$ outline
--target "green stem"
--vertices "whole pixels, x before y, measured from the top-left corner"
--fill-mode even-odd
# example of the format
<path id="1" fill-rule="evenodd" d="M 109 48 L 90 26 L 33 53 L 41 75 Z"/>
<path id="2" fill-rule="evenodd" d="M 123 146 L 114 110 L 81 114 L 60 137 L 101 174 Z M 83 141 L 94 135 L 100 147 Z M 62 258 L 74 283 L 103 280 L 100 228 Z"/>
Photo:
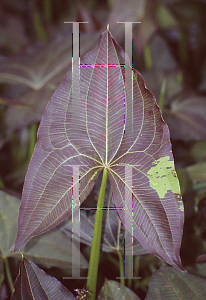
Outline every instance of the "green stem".
<path id="1" fill-rule="evenodd" d="M 120 278 L 121 278 L 120 280 L 121 284 L 125 285 L 124 270 L 124 259 L 123 255 L 119 250 L 118 252 L 119 258 L 120 272 Z"/>
<path id="2" fill-rule="evenodd" d="M 164 105 L 164 101 L 166 89 L 166 84 L 167 80 L 165 79 L 164 79 L 161 86 L 160 94 L 159 98 L 158 105 L 162 112 L 163 112 Z"/>
<path id="3" fill-rule="evenodd" d="M 135 277 L 138 277 L 139 276 L 139 272 L 140 260 L 140 256 L 136 255 L 138 256 L 135 256 Z M 135 284 L 138 289 L 138 281 L 137 279 Z"/>
<path id="4" fill-rule="evenodd" d="M 118 269 L 119 269 L 119 259 L 117 259 L 110 254 L 108 253 L 106 257 L 107 257 L 107 261 L 108 259 L 114 266 L 115 267 Z"/>
<path id="5" fill-rule="evenodd" d="M 5 256 L 4 260 L 5 264 L 5 269 L 7 277 L 8 283 L 12 294 L 14 291 L 14 287 L 12 278 L 9 266 L 8 260 Z"/>
<path id="6" fill-rule="evenodd" d="M 132 274 L 132 266 L 133 262 L 132 257 L 131 255 L 129 260 L 128 258 L 128 274 Z M 131 289 L 132 287 L 132 279 L 130 276 L 127 281 L 127 287 Z"/>
<path id="7" fill-rule="evenodd" d="M 98 199 L 95 221 L 93 236 L 91 251 L 90 256 L 87 285 L 86 287 L 90 292 L 90 294 L 88 294 L 88 300 L 95 300 L 96 291 L 97 279 L 99 260 L 100 249 L 101 239 L 102 223 L 103 213 L 103 209 L 106 186 L 107 178 L 107 169 L 105 168 L 104 167 L 102 181 Z"/>
<path id="8" fill-rule="evenodd" d="M 182 66 L 186 66 L 188 63 L 188 50 L 187 52 L 188 48 L 187 38 L 187 34 L 184 29 L 183 31 L 182 29 L 181 34 L 181 36 L 179 42 L 179 54 L 181 62 L 184 65 Z"/>
<path id="9" fill-rule="evenodd" d="M 32 0 L 33 6 L 32 10 L 32 14 L 33 24 L 37 34 L 38 38 L 41 42 L 46 42 L 48 39 L 48 35 L 42 23 L 41 17 L 36 5 L 36 1 L 34 0 Z"/>
<path id="10" fill-rule="evenodd" d="M 124 265 L 124 257 L 122 253 L 121 254 L 120 250 L 116 251 L 118 252 L 119 259 L 120 273 L 120 278 L 121 278 L 120 280 L 121 284 L 125 285 L 124 270 L 125 270 Z M 120 247 L 119 243 L 120 239 L 121 231 L 121 222 L 119 219 L 118 230 L 117 246 L 117 249 L 121 248 Z"/>
<path id="11" fill-rule="evenodd" d="M 47 22 L 51 22 L 52 18 L 52 12 L 51 1 L 49 0 L 44 0 L 43 2 L 44 16 Z"/>
<path id="12" fill-rule="evenodd" d="M 146 70 L 150 70 L 152 67 L 152 58 L 150 46 L 149 44 L 146 44 L 143 51 L 145 63 Z"/>
<path id="13" fill-rule="evenodd" d="M 35 145 L 36 144 L 37 134 L 37 124 L 35 123 L 31 125 L 30 130 L 30 137 L 29 152 L 29 160 L 30 160 L 33 154 Z"/>
<path id="14" fill-rule="evenodd" d="M 1 176 L 0 178 L 0 188 L 4 189 L 3 188 L 5 187 L 4 182 Z"/>

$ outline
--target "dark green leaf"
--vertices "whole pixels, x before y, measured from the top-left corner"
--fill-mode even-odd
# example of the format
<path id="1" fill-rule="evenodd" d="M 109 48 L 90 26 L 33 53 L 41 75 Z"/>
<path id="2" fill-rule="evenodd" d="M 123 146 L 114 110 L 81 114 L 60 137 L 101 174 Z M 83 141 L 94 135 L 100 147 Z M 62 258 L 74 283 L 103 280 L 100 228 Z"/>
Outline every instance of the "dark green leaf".
<path id="1" fill-rule="evenodd" d="M 164 117 L 170 129 L 172 139 L 179 139 L 187 141 L 196 140 L 206 139 L 206 97 L 192 96 L 194 97 L 187 98 L 181 101 L 173 101 L 171 105 L 171 109 L 164 113 Z"/>
<path id="2" fill-rule="evenodd" d="M 149 284 L 149 290 L 145 299 L 146 300 L 178 300 L 182 299 L 186 300 L 204 300 L 206 293 L 206 279 L 187 273 L 181 272 L 173 268 L 166 266 L 161 266 L 160 269 L 153 274 Z"/>
<path id="3" fill-rule="evenodd" d="M 4 263 L 2 259 L 1 258 L 0 256 L 0 289 L 1 289 L 2 284 L 4 280 Z M 1 296 L 0 298 L 1 300 Z"/>
<path id="4" fill-rule="evenodd" d="M 171 53 L 166 43 L 163 38 L 159 35 L 155 34 L 150 43 L 152 60 L 152 65 L 154 68 L 171 71 L 172 70 L 177 66 L 176 62 Z"/>
<path id="5" fill-rule="evenodd" d="M 191 149 L 190 153 L 196 162 L 200 162 L 204 160 L 206 160 L 206 141 L 204 140 L 202 141 L 195 142 Z"/>
<path id="6" fill-rule="evenodd" d="M 21 103 L 26 105 L 10 105 L 8 108 L 6 115 L 6 122 L 8 130 L 8 133 L 16 129 L 20 129 L 30 124 L 41 121 L 40 120 L 47 103 L 49 98 L 50 98 L 54 91 L 54 87 L 52 85 L 47 87 L 45 87 L 38 91 L 35 91 L 31 89 L 23 94 L 24 95 L 21 94 L 18 98 L 14 99 L 17 101 L 21 101 Z"/>
<path id="7" fill-rule="evenodd" d="M 181 72 L 176 70 L 172 70 L 152 69 L 146 71 L 142 74 L 145 80 L 147 88 L 153 92 L 157 100 L 158 98 L 159 100 L 161 88 L 164 81 L 165 79 L 166 83 L 166 89 L 164 97 L 164 104 L 168 105 L 171 101 L 174 96 L 179 93 L 182 89 L 181 83 L 179 81 L 178 76 L 181 76 Z"/>
<path id="8" fill-rule="evenodd" d="M 98 300 L 115 300 L 119 299 L 124 300 L 140 300 L 140 298 L 131 290 L 120 283 L 116 281 L 106 279 L 104 285 L 101 290 L 98 296 Z"/>
<path id="9" fill-rule="evenodd" d="M 0 191 L 0 229 L 1 227 L 0 234 L 0 247 L 1 251 L 0 255 L 6 256 L 12 253 L 14 245 L 15 238 L 17 230 L 18 210 L 19 212 L 20 203 L 20 199 L 5 193 L 6 192 Z"/>
<path id="10" fill-rule="evenodd" d="M 195 164 L 190 166 L 186 168 L 187 172 L 189 175 L 190 179 L 191 179 L 198 182 L 206 182 L 206 162 L 202 162 L 202 163 Z"/>

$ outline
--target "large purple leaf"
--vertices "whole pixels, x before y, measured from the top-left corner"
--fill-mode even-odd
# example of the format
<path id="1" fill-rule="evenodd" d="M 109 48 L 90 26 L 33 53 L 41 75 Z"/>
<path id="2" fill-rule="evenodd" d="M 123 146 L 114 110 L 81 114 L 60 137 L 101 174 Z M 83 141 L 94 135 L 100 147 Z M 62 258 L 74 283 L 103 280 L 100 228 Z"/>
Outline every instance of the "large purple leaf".
<path id="1" fill-rule="evenodd" d="M 182 269 L 179 253 L 183 223 L 183 209 L 178 180 L 175 172 L 168 128 L 162 117 L 153 95 L 145 86 L 142 76 L 134 69 L 133 74 L 133 109 L 132 102 L 128 102 L 128 95 L 132 92 L 125 84 L 125 68 L 129 68 L 127 60 L 124 68 L 125 55 L 107 30 L 102 35 L 92 51 L 87 54 L 81 62 L 79 104 L 75 106 L 72 99 L 72 71 L 69 71 L 49 102 L 42 119 L 38 133 L 38 139 L 25 181 L 21 205 L 19 213 L 18 230 L 15 246 L 15 251 L 21 249 L 28 241 L 32 237 L 46 231 L 59 223 L 72 212 L 72 189 L 79 184 L 81 204 L 93 188 L 96 178 L 103 168 L 107 168 L 113 195 L 113 201 L 116 207 L 125 207 L 125 210 L 118 210 L 121 221 L 127 220 L 126 227 L 131 234 L 132 228 L 128 228 L 128 224 L 133 221 L 133 235 L 142 244 L 144 248 L 177 268 Z M 128 165 L 132 168 L 132 187 L 126 184 L 125 170 Z M 73 170 L 74 165 L 79 165 L 80 177 L 80 182 L 72 182 Z M 130 201 L 125 200 L 125 186 L 133 195 L 133 211 L 129 207 Z M 78 199 L 73 199 L 74 209 L 78 207 Z M 130 125 L 133 113 L 133 126 Z"/>
<path id="2" fill-rule="evenodd" d="M 24 258 L 23 257 L 20 267 L 20 271 L 18 276 L 15 282 L 15 290 L 11 297 L 11 300 L 20 300 L 24 299 L 31 300 L 46 299 L 51 300 L 55 300 L 59 299 L 64 300 L 74 300 L 76 299 L 73 294 L 69 291 L 54 277 L 48 275 L 34 263 Z"/>

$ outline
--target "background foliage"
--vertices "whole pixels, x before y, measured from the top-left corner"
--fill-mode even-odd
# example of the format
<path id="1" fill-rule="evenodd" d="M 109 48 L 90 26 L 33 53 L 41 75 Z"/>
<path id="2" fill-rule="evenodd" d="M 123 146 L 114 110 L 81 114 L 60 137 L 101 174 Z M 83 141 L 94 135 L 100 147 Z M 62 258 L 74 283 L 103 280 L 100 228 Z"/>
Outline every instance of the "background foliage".
<path id="1" fill-rule="evenodd" d="M 37 128 L 47 102 L 70 67 L 72 50 L 71 25 L 63 24 L 63 21 L 74 20 L 89 20 L 89 25 L 81 26 L 81 56 L 91 49 L 102 31 L 106 29 L 106 24 L 110 23 L 110 30 L 119 44 L 124 48 L 124 25 L 114 24 L 116 20 L 127 20 L 131 18 L 143 21 L 134 27 L 133 36 L 134 45 L 133 50 L 134 68 L 141 72 L 149 89 L 153 92 L 163 112 L 163 117 L 169 125 L 174 156 L 185 208 L 185 224 L 181 252 L 181 256 L 184 267 L 191 273 L 206 278 L 206 262 L 195 262 L 198 257 L 206 252 L 206 53 L 206 6 L 205 1 L 157 0 L 147 0 L 125 1 L 121 6 L 118 0 L 99 1 L 91 0 L 83 4 L 83 1 L 53 0 L 36 1 L 32 0 L 1 0 L 0 5 L 0 153 L 0 222 L 1 227 L 0 238 L 0 299 L 5 299 L 11 294 L 8 279 L 5 275 L 5 257 L 9 264 L 13 281 L 17 275 L 21 255 L 12 255 L 17 224 L 18 210 L 25 174 L 35 145 Z M 61 247 L 51 243 L 56 232 L 54 230 L 29 243 L 24 249 L 25 257 L 36 263 L 50 275 L 55 276 L 71 291 L 84 285 L 85 281 L 67 281 L 61 279 L 71 273 L 69 262 L 69 242 L 64 234 L 58 238 L 63 240 L 57 244 Z M 135 276 L 141 276 L 141 280 L 134 280 L 126 283 L 141 299 L 145 298 L 151 276 L 163 262 L 150 254 L 135 256 Z M 101 253 L 99 273 L 99 288 L 103 283 L 105 277 L 110 280 L 115 280 L 119 276 L 118 263 L 118 253 L 112 252 L 108 249 L 115 246 L 116 240 L 114 244 L 106 245 L 108 251 Z M 86 246 L 82 244 L 82 267 L 87 269 L 90 246 L 88 242 Z M 86 199 L 90 205 L 95 201 L 95 191 Z M 166 270 L 160 269 L 156 276 L 161 276 Z M 112 287 L 112 281 L 108 281 L 104 284 Z M 150 289 L 155 281 L 153 276 Z M 114 266 L 111 273 L 110 263 Z M 66 228 L 60 232 L 65 233 Z"/>

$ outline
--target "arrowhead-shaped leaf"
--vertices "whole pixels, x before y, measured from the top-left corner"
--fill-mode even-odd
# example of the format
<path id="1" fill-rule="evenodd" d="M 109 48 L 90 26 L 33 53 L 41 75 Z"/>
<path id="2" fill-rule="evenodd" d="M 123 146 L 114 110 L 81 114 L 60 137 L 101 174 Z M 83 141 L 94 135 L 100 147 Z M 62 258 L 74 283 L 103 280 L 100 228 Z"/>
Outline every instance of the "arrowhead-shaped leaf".
<path id="1" fill-rule="evenodd" d="M 73 294 L 66 289 L 56 278 L 46 274 L 45 272 L 32 262 L 27 260 L 28 259 L 23 258 L 20 267 L 20 272 L 15 282 L 15 290 L 11 297 L 11 300 L 18 300 L 25 299 L 32 300 L 43 299 L 54 300 L 58 299 L 65 300 L 74 300 L 76 299 Z"/>
<path id="2" fill-rule="evenodd" d="M 168 128 L 162 117 L 153 95 L 145 86 L 143 78 L 137 71 L 133 69 L 133 81 L 130 77 L 128 83 L 133 84 L 132 90 L 126 85 L 125 72 L 130 68 L 127 57 L 107 30 L 102 35 L 92 51 L 87 54 L 81 62 L 79 73 L 79 86 L 78 105 L 74 105 L 74 100 L 77 95 L 73 89 L 72 77 L 73 71 L 69 71 L 49 102 L 42 119 L 38 133 L 38 139 L 25 181 L 19 216 L 18 231 L 15 246 L 15 251 L 19 250 L 27 243 L 30 238 L 43 232 L 57 225 L 72 212 L 72 202 L 75 210 L 79 204 L 79 196 L 72 200 L 72 190 L 79 185 L 80 189 L 80 203 L 84 201 L 92 189 L 98 175 L 103 168 L 107 168 L 113 195 L 113 201 L 118 210 L 119 217 L 124 224 L 126 219 L 126 228 L 132 233 L 132 227 L 127 228 L 133 221 L 133 235 L 142 244 L 144 248 L 177 268 L 182 269 L 179 253 L 181 241 L 183 222 L 183 209 L 178 180 L 175 173 Z M 80 174 L 80 182 L 72 179 L 74 166 L 79 168 Z M 132 182 L 129 186 L 126 171 L 129 167 L 132 172 Z M 129 200 L 125 195 L 125 189 L 133 196 L 133 210 Z M 134 102 L 127 101 L 132 93 Z"/>

